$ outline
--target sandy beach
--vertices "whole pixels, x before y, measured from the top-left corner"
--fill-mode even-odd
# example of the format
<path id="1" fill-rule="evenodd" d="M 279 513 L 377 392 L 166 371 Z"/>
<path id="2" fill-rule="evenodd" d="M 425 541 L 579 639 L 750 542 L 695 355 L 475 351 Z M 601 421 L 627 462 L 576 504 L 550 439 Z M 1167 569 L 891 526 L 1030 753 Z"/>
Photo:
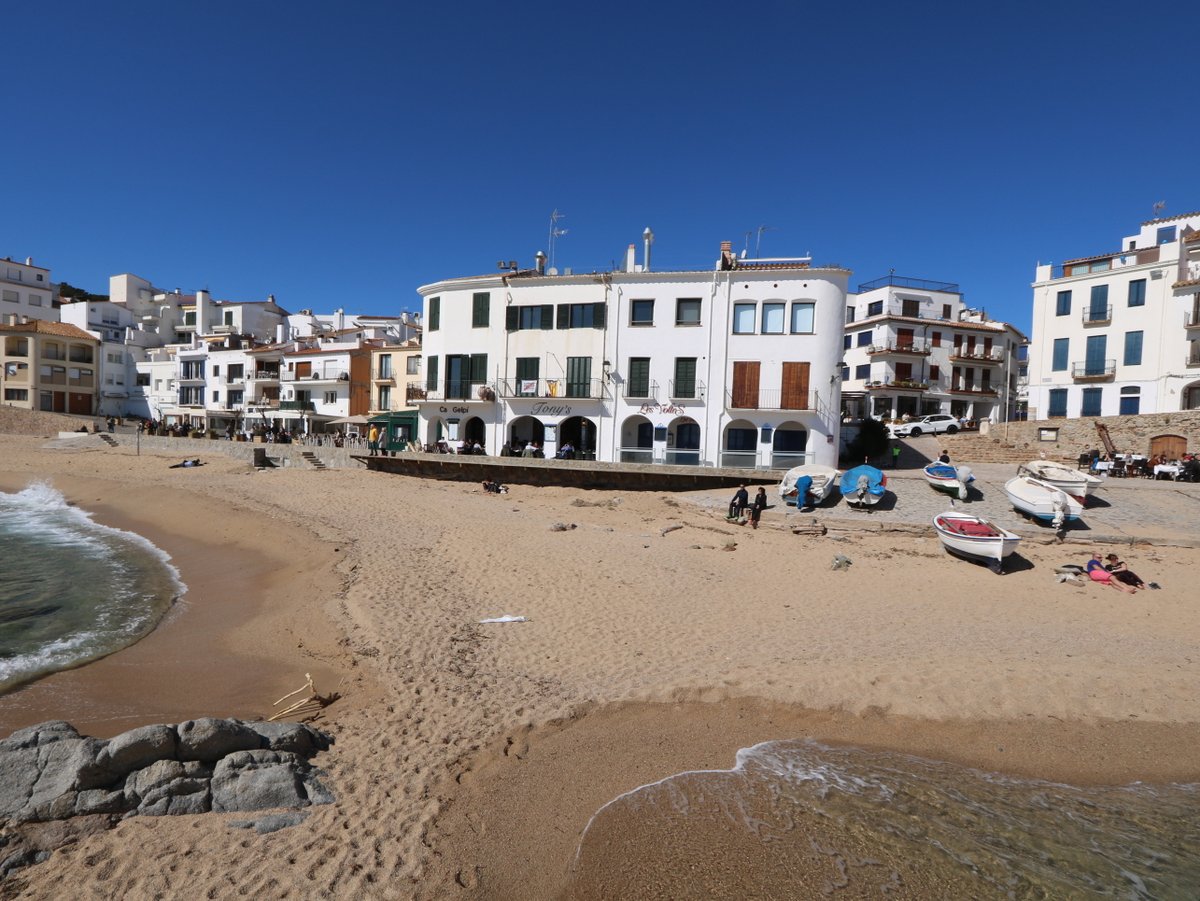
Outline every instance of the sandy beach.
<path id="1" fill-rule="evenodd" d="M 229 828 L 222 816 L 130 819 L 17 874 L 5 889 L 22 898 L 61 898 L 63 883 L 77 887 L 79 897 L 553 897 L 563 891 L 580 834 L 594 812 L 620 793 L 684 770 L 729 768 L 738 749 L 769 739 L 811 737 L 842 744 L 896 750 L 1001 772 L 1085 784 L 1200 780 L 1200 625 L 1192 582 L 1200 551 L 1158 540 L 1120 548 L 1133 569 L 1165 586 L 1130 597 L 1095 585 L 1059 585 L 1052 567 L 1086 559 L 1086 546 L 1026 542 L 1019 551 L 1028 564 L 1002 576 L 946 556 L 933 533 L 792 534 L 776 506 L 756 532 L 723 521 L 724 492 L 675 495 L 513 486 L 509 495 L 488 495 L 474 485 L 420 480 L 350 469 L 257 471 L 214 452 L 202 468 L 169 469 L 181 456 L 122 448 L 53 449 L 44 438 L 0 435 L 0 491 L 46 480 L 105 523 L 141 533 L 170 554 L 188 588 L 184 604 L 158 630 L 131 649 L 0 698 L 0 731 L 47 719 L 65 719 L 96 736 L 204 715 L 262 716 L 311 671 L 320 690 L 341 695 L 317 723 L 337 740 L 319 760 L 338 802 L 313 810 L 303 825 L 262 837 Z M 480 626 L 480 618 L 525 615 L 527 622 Z M 835 553 L 852 558 L 849 571 L 830 571 Z"/>

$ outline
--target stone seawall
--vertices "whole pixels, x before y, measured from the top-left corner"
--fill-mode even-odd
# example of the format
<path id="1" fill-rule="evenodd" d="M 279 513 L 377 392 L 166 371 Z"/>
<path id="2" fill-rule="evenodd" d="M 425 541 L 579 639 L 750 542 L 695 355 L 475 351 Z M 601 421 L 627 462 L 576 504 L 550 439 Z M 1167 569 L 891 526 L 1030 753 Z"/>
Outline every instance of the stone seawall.
<path id="1" fill-rule="evenodd" d="M 1152 438 L 1164 435 L 1177 435 L 1186 439 L 1188 452 L 1200 452 L 1200 410 L 1134 416 L 1067 418 L 993 424 L 988 429 L 989 436 L 1018 447 L 1025 445 L 1046 452 L 1048 456 L 1073 457 L 1092 448 L 1104 449 L 1096 423 L 1105 425 L 1118 452 L 1149 454 Z M 1055 440 L 1042 440 L 1042 432 L 1047 429 L 1056 431 Z"/>

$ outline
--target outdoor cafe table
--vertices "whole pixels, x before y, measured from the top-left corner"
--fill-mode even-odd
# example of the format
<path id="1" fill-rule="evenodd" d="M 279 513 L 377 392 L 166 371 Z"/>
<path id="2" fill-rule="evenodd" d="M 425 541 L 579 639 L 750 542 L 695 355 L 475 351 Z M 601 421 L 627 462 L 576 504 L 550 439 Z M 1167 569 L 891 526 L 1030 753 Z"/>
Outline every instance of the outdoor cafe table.
<path id="1" fill-rule="evenodd" d="M 1179 474 L 1182 470 L 1182 466 L 1177 464 L 1160 464 L 1154 466 L 1153 471 L 1156 479 L 1161 475 L 1168 475 L 1172 480 L 1176 479 Z"/>
<path id="2" fill-rule="evenodd" d="M 1094 470 L 1099 473 L 1111 471 L 1113 467 L 1113 461 L 1096 461 L 1094 465 Z"/>

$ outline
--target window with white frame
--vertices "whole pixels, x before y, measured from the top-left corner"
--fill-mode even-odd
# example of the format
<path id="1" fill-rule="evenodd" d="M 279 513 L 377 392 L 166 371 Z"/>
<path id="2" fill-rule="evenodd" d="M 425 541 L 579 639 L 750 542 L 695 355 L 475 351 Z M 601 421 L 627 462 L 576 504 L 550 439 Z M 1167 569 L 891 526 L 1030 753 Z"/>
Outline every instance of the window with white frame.
<path id="1" fill-rule="evenodd" d="M 336 390 L 332 391 L 328 391 L 324 392 L 324 404 L 336 404 L 338 399 L 338 394 Z"/>

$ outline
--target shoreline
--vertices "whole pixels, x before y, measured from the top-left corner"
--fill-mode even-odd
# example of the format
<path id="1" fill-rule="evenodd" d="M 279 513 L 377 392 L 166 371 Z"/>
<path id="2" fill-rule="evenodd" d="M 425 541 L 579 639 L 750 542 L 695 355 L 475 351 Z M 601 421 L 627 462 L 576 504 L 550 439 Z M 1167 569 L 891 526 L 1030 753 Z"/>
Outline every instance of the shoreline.
<path id="1" fill-rule="evenodd" d="M 878 751 L 948 763 L 1004 777 L 1082 787 L 1121 786 L 1136 783 L 1171 785 L 1200 783 L 1200 750 L 1179 758 L 1178 748 L 1200 749 L 1200 723 L 1158 723 L 1027 720 L 935 721 L 874 713 L 858 715 L 832 710 L 813 710 L 757 698 L 741 697 L 709 702 L 617 702 L 597 706 L 561 721 L 534 726 L 513 746 L 506 741 L 484 750 L 455 778 L 463 787 L 436 824 L 437 846 L 446 856 L 448 878 L 430 896 L 451 892 L 464 873 L 470 874 L 485 897 L 563 897 L 571 878 L 571 865 L 585 829 L 599 809 L 625 793 L 685 773 L 718 773 L 735 768 L 737 752 L 767 741 L 809 739 L 832 747 Z"/>
<path id="2" fill-rule="evenodd" d="M 342 588 L 333 568 L 341 557 L 318 540 L 298 534 L 288 537 L 295 556 L 283 557 L 265 522 L 240 509 L 221 531 L 219 541 L 202 524 L 215 518 L 231 519 L 231 509 L 215 510 L 210 498 L 189 498 L 186 515 L 180 515 L 178 493 L 151 486 L 133 493 L 115 493 L 109 481 L 58 475 L 45 479 L 72 504 L 85 510 L 100 524 L 138 534 L 166 553 L 187 590 L 150 632 L 132 644 L 99 659 L 46 675 L 0 697 L 0 734 L 50 719 L 65 719 L 83 734 L 103 738 L 149 723 L 172 723 L 203 716 L 269 718 L 273 699 L 304 684 L 305 672 L 313 672 L 318 689 L 327 694 L 342 676 L 332 662 L 334 649 L 321 638 L 287 642 L 292 635 L 324 636 L 323 614 L 310 603 L 295 604 L 296 589 L 334 595 Z M 23 489 L 31 480 L 0 472 L 0 490 L 11 493 Z"/>

